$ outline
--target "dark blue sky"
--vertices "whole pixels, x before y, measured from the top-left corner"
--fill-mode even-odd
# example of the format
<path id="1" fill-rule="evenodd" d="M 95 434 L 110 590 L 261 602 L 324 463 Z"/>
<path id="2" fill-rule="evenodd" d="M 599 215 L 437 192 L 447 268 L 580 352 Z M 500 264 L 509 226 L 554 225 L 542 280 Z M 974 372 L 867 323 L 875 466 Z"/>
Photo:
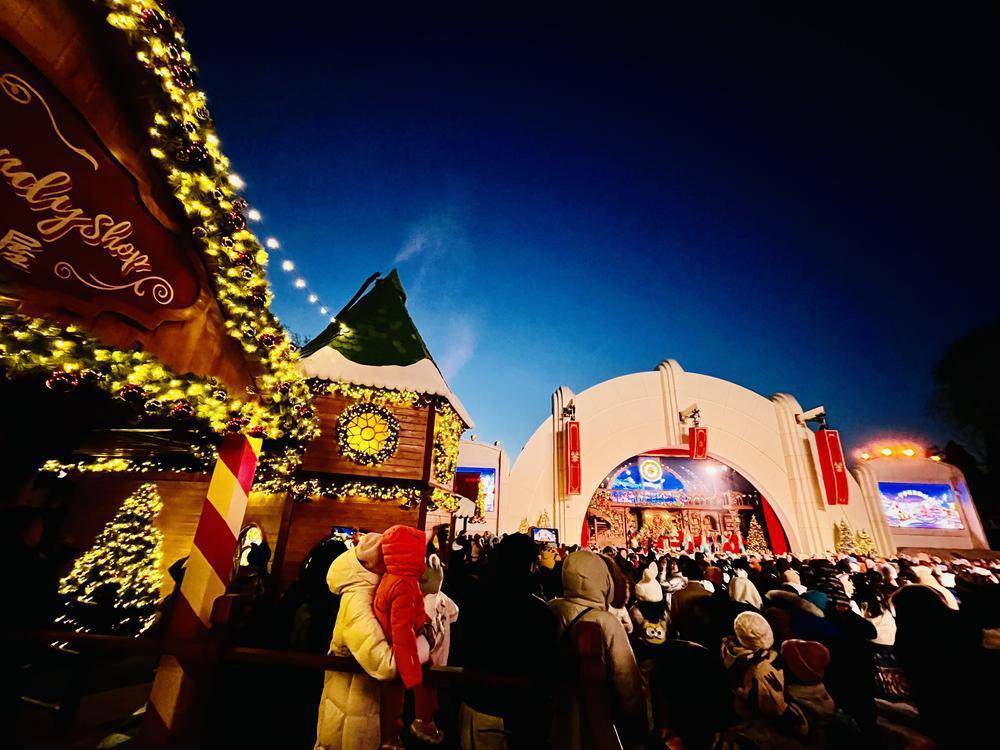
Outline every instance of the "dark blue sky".
<path id="1" fill-rule="evenodd" d="M 450 383 L 476 418 L 481 440 L 501 439 L 514 456 L 549 410 L 550 392 L 563 383 L 578 391 L 610 377 L 652 368 L 664 357 L 677 358 L 685 369 L 727 378 L 764 394 L 791 391 L 806 408 L 823 403 L 850 446 L 889 432 L 942 442 L 951 434 L 928 413 L 932 365 L 950 341 L 997 314 L 997 145 L 995 17 L 921 15 L 910 6 L 783 10 L 784 5 L 677 5 L 656 14 L 603 15 L 537 10 L 473 17 L 468 8 L 379 10 L 255 7 L 175 1 L 225 149 L 264 219 L 258 234 L 277 236 L 324 302 L 337 311 L 371 272 L 399 266 L 415 320 Z M 278 268 L 280 254 L 272 263 L 277 312 L 289 328 L 310 338 L 326 324 Z"/>

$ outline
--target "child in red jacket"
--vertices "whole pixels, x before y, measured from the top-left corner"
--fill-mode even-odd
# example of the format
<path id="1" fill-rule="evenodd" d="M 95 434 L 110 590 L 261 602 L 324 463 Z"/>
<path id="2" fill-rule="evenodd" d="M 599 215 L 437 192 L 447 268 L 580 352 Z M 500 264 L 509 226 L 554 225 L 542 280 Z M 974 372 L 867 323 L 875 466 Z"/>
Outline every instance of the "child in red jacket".
<path id="1" fill-rule="evenodd" d="M 399 675 L 405 688 L 414 690 L 414 698 L 416 719 L 410 729 L 422 740 L 436 744 L 442 742 L 443 734 L 434 723 L 435 697 L 433 692 L 422 686 L 422 672 L 417 647 L 417 635 L 428 621 L 420 585 L 420 579 L 425 569 L 426 540 L 424 532 L 412 527 L 397 525 L 386 530 L 382 537 L 382 551 L 386 571 L 377 587 L 373 604 L 374 613 L 392 647 Z M 401 747 L 400 738 L 405 692 L 397 682 L 387 682 L 381 684 L 381 747 Z"/>

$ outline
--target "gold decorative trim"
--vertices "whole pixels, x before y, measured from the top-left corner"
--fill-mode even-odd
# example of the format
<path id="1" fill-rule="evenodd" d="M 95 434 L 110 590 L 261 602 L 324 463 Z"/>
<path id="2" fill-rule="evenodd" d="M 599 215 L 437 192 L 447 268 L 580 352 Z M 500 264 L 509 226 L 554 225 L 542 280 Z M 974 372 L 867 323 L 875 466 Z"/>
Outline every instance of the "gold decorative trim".
<path id="1" fill-rule="evenodd" d="M 85 159 L 92 165 L 96 172 L 99 168 L 96 159 L 87 151 L 70 143 L 60 130 L 51 109 L 43 97 L 29 84 L 18 76 L 12 73 L 5 73 L 0 76 L 0 88 L 16 103 L 26 105 L 30 103 L 33 95 L 39 101 L 46 111 L 55 133 L 65 146 Z"/>
<path id="2" fill-rule="evenodd" d="M 102 291 L 118 291 L 131 288 L 137 297 L 144 297 L 146 292 L 142 287 L 148 283 L 152 283 L 152 299 L 162 305 L 168 305 L 174 298 L 174 291 L 167 280 L 159 276 L 147 276 L 130 283 L 119 285 L 113 285 L 103 281 L 92 274 L 88 274 L 90 281 L 81 277 L 71 264 L 65 261 L 61 261 L 54 265 L 54 273 L 61 279 L 75 278 L 80 282 L 91 288 Z"/>

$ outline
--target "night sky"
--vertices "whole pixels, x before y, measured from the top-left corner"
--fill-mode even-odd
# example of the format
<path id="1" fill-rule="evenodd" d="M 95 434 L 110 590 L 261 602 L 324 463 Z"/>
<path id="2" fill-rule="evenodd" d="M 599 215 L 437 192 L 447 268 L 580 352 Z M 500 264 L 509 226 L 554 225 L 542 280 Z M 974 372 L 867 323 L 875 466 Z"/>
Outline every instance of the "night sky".
<path id="1" fill-rule="evenodd" d="M 475 417 L 480 440 L 501 440 L 514 456 L 548 412 L 550 392 L 564 383 L 578 392 L 610 377 L 654 368 L 662 358 L 676 358 L 685 369 L 726 378 L 766 395 L 787 390 L 807 408 L 823 403 L 850 447 L 887 433 L 944 444 L 951 432 L 928 412 L 932 366 L 950 341 L 997 315 L 998 189 L 996 12 L 937 6 L 936 16 L 911 4 L 814 7 L 693 4 L 647 13 L 516 10 L 506 7 L 489 18 L 468 7 L 340 8 L 327 4 L 226 4 L 175 1 L 227 155 L 247 184 L 246 196 L 265 217 L 258 236 L 275 235 L 324 303 L 336 312 L 370 273 L 399 267 L 415 320 L 448 381 Z M 291 330 L 309 339 L 327 323 L 281 271 L 281 253 L 271 263 L 276 312 Z"/>

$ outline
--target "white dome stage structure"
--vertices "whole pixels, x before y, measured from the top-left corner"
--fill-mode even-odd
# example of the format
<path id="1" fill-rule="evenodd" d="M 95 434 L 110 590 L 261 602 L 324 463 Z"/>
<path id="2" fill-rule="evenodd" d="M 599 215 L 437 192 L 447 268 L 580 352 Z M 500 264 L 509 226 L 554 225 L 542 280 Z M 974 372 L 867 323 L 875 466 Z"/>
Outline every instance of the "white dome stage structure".
<path id="1" fill-rule="evenodd" d="M 689 457 L 690 439 L 697 420 L 707 439 L 706 458 L 739 475 L 745 496 L 758 504 L 758 521 L 767 522 L 775 549 L 783 545 L 777 523 L 790 551 L 797 554 L 825 553 L 835 549 L 835 525 L 869 535 L 877 552 L 891 552 L 895 547 L 878 499 L 866 494 L 847 470 L 838 442 L 834 450 L 827 445 L 828 434 L 813 432 L 807 420 L 822 413 L 822 407 L 805 412 L 795 398 L 782 392 L 768 399 L 734 383 L 706 375 L 686 372 L 675 360 L 665 360 L 652 372 L 636 373 L 608 380 L 577 394 L 562 386 L 552 396 L 552 415 L 536 429 L 511 469 L 499 518 L 500 531 L 513 531 L 526 526 L 550 526 L 558 529 L 561 542 L 579 545 L 590 505 L 598 489 L 609 489 L 610 475 L 632 459 L 654 456 Z M 695 497 L 693 506 L 713 529 L 720 513 L 709 512 L 710 500 Z M 664 506 L 676 511 L 692 499 L 667 492 Z M 740 504 L 745 522 L 750 506 Z"/>

